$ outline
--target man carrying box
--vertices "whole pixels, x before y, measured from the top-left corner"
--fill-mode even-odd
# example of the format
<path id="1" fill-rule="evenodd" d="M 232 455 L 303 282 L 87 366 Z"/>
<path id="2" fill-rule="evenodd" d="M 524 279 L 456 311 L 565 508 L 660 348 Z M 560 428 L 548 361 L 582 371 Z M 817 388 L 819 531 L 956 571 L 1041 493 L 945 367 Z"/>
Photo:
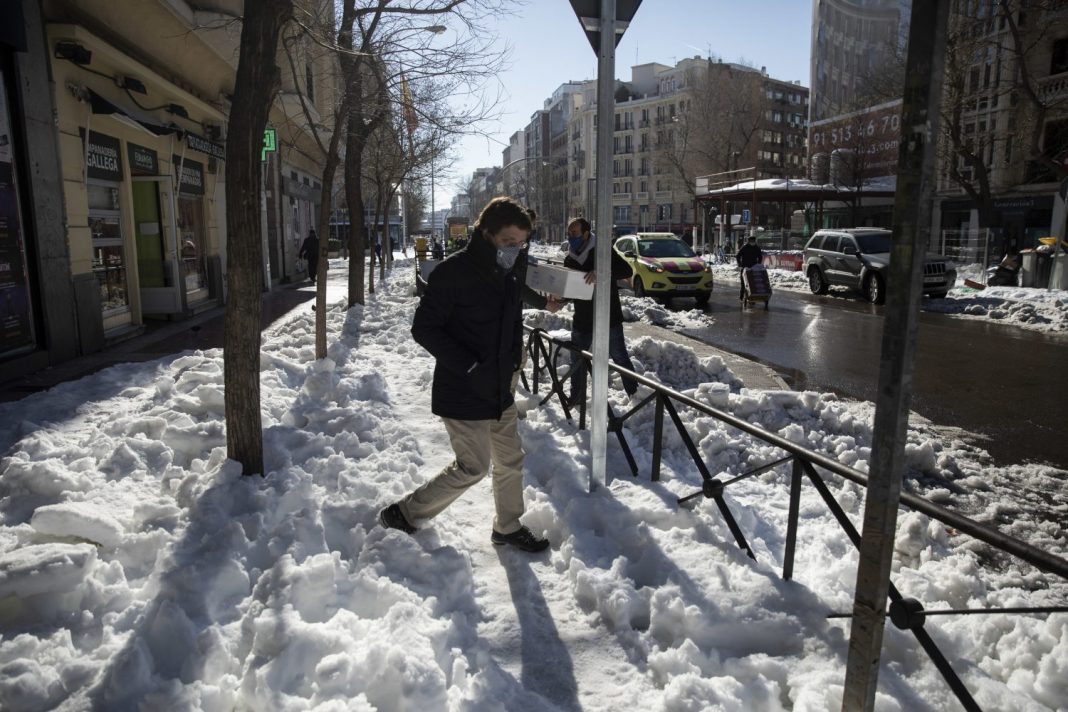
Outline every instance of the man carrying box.
<path id="1" fill-rule="evenodd" d="M 611 250 L 612 256 L 611 273 L 608 280 L 600 282 L 610 286 L 609 356 L 616 364 L 631 371 L 635 370 L 627 352 L 624 337 L 622 311 L 619 296 L 617 281 L 632 277 L 632 268 L 615 250 Z M 591 232 L 589 222 L 583 218 L 573 218 L 567 228 L 569 250 L 563 264 L 567 268 L 584 273 L 584 283 L 592 285 L 596 280 L 594 247 L 597 239 Z M 593 339 L 593 299 L 575 300 L 571 338 L 574 348 L 589 352 Z M 587 369 L 580 355 L 573 351 L 571 355 L 572 375 L 569 405 L 574 407 L 584 398 Z M 639 385 L 631 378 L 623 377 L 623 387 L 629 396 L 634 396 Z"/>

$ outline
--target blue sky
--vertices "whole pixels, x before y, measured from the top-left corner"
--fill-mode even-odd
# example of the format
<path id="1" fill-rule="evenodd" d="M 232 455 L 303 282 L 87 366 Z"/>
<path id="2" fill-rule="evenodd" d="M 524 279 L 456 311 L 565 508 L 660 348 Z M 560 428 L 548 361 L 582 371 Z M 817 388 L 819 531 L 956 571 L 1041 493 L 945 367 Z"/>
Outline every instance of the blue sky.
<path id="1" fill-rule="evenodd" d="M 766 66 L 771 77 L 800 81 L 808 87 L 812 0 L 644 0 L 616 52 L 616 78 L 630 80 L 630 66 L 654 61 L 670 65 L 686 57 L 711 53 L 728 61 L 743 60 L 756 67 Z M 567 0 L 527 0 L 513 15 L 501 17 L 497 24 L 487 29 L 512 48 L 508 70 L 498 78 L 505 97 L 505 116 L 499 124 L 480 127 L 491 136 L 472 136 L 460 143 L 448 176 L 437 181 L 435 206 L 448 206 L 458 177 L 469 176 L 476 167 L 500 165 L 502 151 L 510 135 L 526 125 L 532 115 L 562 82 L 596 78 L 596 58 Z"/>

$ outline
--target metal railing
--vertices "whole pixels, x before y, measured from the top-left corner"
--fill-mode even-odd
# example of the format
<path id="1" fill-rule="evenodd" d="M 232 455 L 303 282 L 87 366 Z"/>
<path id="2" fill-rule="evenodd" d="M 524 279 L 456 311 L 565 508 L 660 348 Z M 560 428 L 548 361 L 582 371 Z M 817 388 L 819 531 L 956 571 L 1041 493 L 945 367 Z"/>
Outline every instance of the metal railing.
<path id="1" fill-rule="evenodd" d="M 651 403 L 655 409 L 650 480 L 659 481 L 664 444 L 664 414 L 668 415 L 703 480 L 701 489 L 677 499 L 679 506 L 701 497 L 713 500 L 737 544 L 752 560 L 756 558 L 723 495 L 726 487 L 790 463 L 788 526 L 783 559 L 783 579 L 792 579 L 799 518 L 801 490 L 806 476 L 858 551 L 862 537 L 824 481 L 820 469 L 867 488 L 868 476 L 820 453 L 808 449 L 728 413 L 701 402 L 632 371 L 609 362 L 610 370 L 648 387 L 653 391 L 621 415 L 608 403 L 608 431 L 615 434 L 633 476 L 638 477 L 638 467 L 622 429 L 624 422 Z M 714 478 L 676 408 L 681 405 L 711 417 L 782 450 L 785 456 L 725 480 Z M 533 377 L 528 381 L 525 369 L 521 376 L 525 387 L 537 396 L 543 377 L 548 377 L 549 393 L 537 403 L 541 407 L 557 396 L 568 420 L 572 420 L 572 410 L 578 408 L 579 428 L 586 428 L 586 398 L 571 404 L 563 388 L 576 368 L 591 369 L 592 353 L 574 348 L 570 341 L 550 336 L 544 329 L 525 327 L 529 334 L 526 346 Z M 972 712 L 981 709 L 924 627 L 927 616 L 962 614 L 1003 613 L 1029 614 L 1068 612 L 1068 606 L 1028 607 L 926 611 L 918 600 L 904 597 L 891 582 L 889 589 L 889 619 L 898 629 L 911 631 L 964 708 Z M 900 505 L 919 512 L 1046 572 L 1068 581 L 1068 561 L 913 494 L 901 492 Z M 578 355 L 577 363 L 559 376 L 559 359 L 563 353 Z M 853 614 L 831 613 L 828 618 L 849 617 Z"/>

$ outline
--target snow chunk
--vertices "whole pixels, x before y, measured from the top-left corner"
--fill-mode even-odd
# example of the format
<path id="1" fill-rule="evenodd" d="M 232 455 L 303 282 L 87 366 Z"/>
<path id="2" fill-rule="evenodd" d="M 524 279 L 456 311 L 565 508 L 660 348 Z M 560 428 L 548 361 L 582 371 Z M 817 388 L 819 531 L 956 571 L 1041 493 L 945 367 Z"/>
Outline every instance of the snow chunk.
<path id="1" fill-rule="evenodd" d="M 97 559 L 96 547 L 86 544 L 67 544 L 51 543 L 27 546 L 0 554 L 0 599 L 7 596 L 26 597 L 43 593 L 55 593 L 69 591 L 83 581 Z"/>
<path id="2" fill-rule="evenodd" d="M 124 528 L 120 523 L 94 505 L 84 502 L 66 502 L 39 507 L 34 513 L 30 525 L 39 533 L 52 536 L 84 539 L 106 547 L 115 547 L 123 540 Z"/>

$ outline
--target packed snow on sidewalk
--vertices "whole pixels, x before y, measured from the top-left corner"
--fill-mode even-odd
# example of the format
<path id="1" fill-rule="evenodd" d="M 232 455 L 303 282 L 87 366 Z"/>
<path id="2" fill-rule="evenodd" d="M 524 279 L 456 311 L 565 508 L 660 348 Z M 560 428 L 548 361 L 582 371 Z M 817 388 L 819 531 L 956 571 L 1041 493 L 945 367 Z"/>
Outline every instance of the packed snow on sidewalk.
<path id="1" fill-rule="evenodd" d="M 523 392 L 527 525 L 552 541 L 551 550 L 535 556 L 491 545 L 492 498 L 485 480 L 412 536 L 377 526 L 376 512 L 430 478 L 452 458 L 444 430 L 428 409 L 433 360 L 408 334 L 414 308 L 410 262 L 401 260 L 364 307 L 343 310 L 344 284 L 329 284 L 329 358 L 314 360 L 313 313 L 307 303 L 265 331 L 261 371 L 266 477 L 244 477 L 225 453 L 222 352 L 186 352 L 151 363 L 119 366 L 0 408 L 0 708 L 9 712 L 45 710 L 838 710 L 842 695 L 850 622 L 826 615 L 850 610 L 858 556 L 811 485 L 802 494 L 794 580 L 781 579 L 788 507 L 786 466 L 730 485 L 724 497 L 757 557 L 752 561 L 739 549 L 713 501 L 676 504 L 702 483 L 682 441 L 668 426 L 661 481 L 650 482 L 654 425 L 651 407 L 628 420 L 625 431 L 641 473 L 633 478 L 614 436 L 609 438 L 610 485 L 588 492 L 588 431 L 579 431 L 556 404 L 536 407 L 537 399 Z M 929 618 L 928 630 L 983 709 L 1062 710 L 1068 697 L 1068 615 L 995 614 Z M 871 407 L 823 394 L 749 391 L 715 358 L 700 360 L 682 346 L 644 339 L 630 344 L 639 370 L 718 408 L 865 472 L 871 447 Z M 893 562 L 895 584 L 931 609 L 1065 604 L 1068 585 L 991 552 L 924 515 L 901 512 Z M 1035 545 L 1065 556 L 1064 530 L 1030 513 L 1029 497 L 1067 514 L 1061 472 L 1037 466 L 984 470 L 982 453 L 918 428 L 908 435 L 909 483 L 947 504 L 970 501 L 976 517 L 993 521 Z M 885 711 L 957 709 L 957 701 L 910 634 L 887 625 L 876 708 Z M 732 477 L 782 454 L 706 416 L 683 410 L 683 417 L 712 473 Z M 829 490 L 858 525 L 864 491 L 829 475 Z M 562 315 L 532 314 L 531 319 L 552 329 L 564 327 Z M 624 396 L 615 383 L 611 401 L 622 408 Z"/>

